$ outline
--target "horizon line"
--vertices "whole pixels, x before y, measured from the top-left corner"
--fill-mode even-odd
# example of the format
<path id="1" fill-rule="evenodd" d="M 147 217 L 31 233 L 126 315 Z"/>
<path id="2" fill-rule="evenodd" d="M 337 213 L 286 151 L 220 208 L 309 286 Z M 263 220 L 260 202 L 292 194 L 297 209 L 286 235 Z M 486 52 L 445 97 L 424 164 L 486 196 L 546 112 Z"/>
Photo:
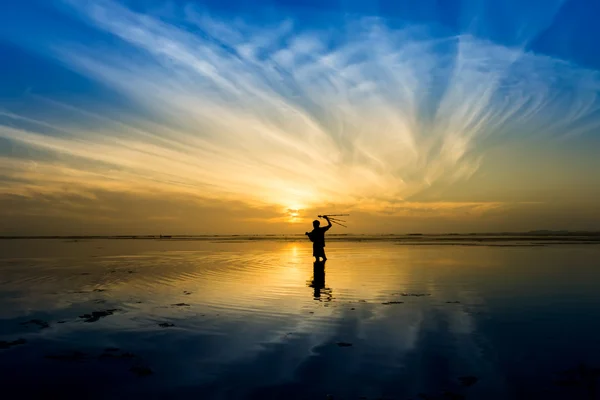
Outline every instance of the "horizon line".
<path id="1" fill-rule="evenodd" d="M 224 237 L 303 237 L 304 233 L 265 233 L 263 234 L 173 234 L 169 235 L 157 234 L 109 234 L 85 235 L 0 235 L 0 239 L 70 239 L 89 238 L 122 239 L 160 239 L 183 238 L 201 238 Z M 527 231 L 465 232 L 466 233 L 454 232 L 430 233 L 413 232 L 403 233 L 331 233 L 327 236 L 425 236 L 469 236 L 478 235 L 480 236 L 501 235 L 580 235 L 591 236 L 600 235 L 600 230 L 531 230 Z"/>

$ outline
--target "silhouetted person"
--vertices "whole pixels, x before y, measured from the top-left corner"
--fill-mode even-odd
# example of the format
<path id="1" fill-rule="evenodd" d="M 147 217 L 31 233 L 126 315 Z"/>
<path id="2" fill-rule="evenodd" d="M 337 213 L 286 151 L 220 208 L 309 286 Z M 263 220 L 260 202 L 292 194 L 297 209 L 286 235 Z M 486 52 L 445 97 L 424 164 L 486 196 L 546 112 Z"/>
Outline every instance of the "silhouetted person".
<path id="1" fill-rule="evenodd" d="M 332 224 L 327 216 L 322 216 L 327 220 L 328 224 L 326 227 L 320 227 L 320 223 L 317 219 L 313 221 L 313 231 L 305 233 L 313 243 L 313 255 L 318 262 L 320 257 L 325 261 L 327 260 L 324 249 L 325 245 L 325 232 L 331 228 Z"/>

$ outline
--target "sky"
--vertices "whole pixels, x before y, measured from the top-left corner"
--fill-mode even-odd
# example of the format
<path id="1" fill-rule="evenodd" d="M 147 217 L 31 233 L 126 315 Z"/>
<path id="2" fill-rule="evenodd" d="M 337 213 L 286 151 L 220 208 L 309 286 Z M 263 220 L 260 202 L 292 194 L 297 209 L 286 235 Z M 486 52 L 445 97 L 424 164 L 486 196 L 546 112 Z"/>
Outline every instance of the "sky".
<path id="1" fill-rule="evenodd" d="M 600 3 L 582 0 L 423 0 L 367 1 L 285 0 L 255 1 L 111 0 L 7 0 L 0 8 L 0 235 L 219 234 L 305 233 L 319 213 L 350 213 L 347 229 L 336 227 L 336 233 L 426 233 L 555 230 L 600 230 L 600 54 L 596 49 L 600 33 Z"/>

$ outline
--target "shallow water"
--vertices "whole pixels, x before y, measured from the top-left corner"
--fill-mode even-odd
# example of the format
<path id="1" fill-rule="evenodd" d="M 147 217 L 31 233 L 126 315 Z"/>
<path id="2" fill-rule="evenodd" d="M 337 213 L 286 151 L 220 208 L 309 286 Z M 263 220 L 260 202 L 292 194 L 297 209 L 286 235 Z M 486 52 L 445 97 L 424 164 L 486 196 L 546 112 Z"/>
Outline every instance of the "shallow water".
<path id="1" fill-rule="evenodd" d="M 409 246 L 386 242 L 334 242 L 327 245 L 328 258 L 324 271 L 313 265 L 310 243 L 271 241 L 231 241 L 79 240 L 0 240 L 0 345 L 0 389 L 20 396 L 184 398 L 217 399 L 322 399 L 367 399 L 452 398 L 446 392 L 472 399 L 591 398 L 584 385 L 571 378 L 568 386 L 556 384 L 566 379 L 560 372 L 582 364 L 600 367 L 600 291 L 600 245 L 568 245 L 537 247 L 449 246 Z M 579 371 L 588 382 L 597 379 L 589 368 Z"/>

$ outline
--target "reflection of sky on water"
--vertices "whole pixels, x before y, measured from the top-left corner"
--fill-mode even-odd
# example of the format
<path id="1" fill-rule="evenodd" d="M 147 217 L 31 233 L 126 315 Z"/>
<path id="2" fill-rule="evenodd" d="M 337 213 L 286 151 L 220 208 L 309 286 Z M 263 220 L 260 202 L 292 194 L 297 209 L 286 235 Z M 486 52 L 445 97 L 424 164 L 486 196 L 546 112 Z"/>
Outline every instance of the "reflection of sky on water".
<path id="1" fill-rule="evenodd" d="M 110 381 L 96 393 L 141 394 L 171 392 L 174 396 L 195 395 L 204 398 L 323 398 L 327 395 L 408 398 L 421 392 L 433 394 L 446 390 L 467 394 L 467 398 L 564 398 L 575 393 L 553 385 L 554 374 L 583 362 L 598 366 L 600 359 L 596 316 L 600 303 L 596 290 L 598 279 L 597 246 L 531 247 L 398 246 L 388 243 L 333 243 L 327 246 L 330 259 L 326 262 L 320 298 L 315 298 L 315 271 L 309 246 L 298 243 L 212 243 L 95 241 L 78 243 L 14 241 L 11 258 L 0 259 L 0 340 L 27 339 L 27 344 L 0 351 L 0 372 L 15 384 L 33 380 L 44 384 L 78 381 L 69 391 L 99 379 Z M 128 371 L 131 361 L 109 363 L 96 359 L 105 347 L 117 347 L 133 353 L 156 373 L 141 381 Z M 80 350 L 93 357 L 78 364 L 46 359 L 42 356 L 64 350 Z M 91 324 L 77 317 L 88 312 L 117 308 L 122 310 Z M 481 380 L 471 388 L 461 388 L 457 378 L 471 374 Z M 50 322 L 50 329 L 19 324 L 34 318 Z M 13 257 L 21 245 L 27 258 Z M 161 322 L 174 323 L 174 328 L 159 328 Z M 338 347 L 339 342 L 353 343 L 351 347 Z M 402 297 L 402 293 L 431 295 Z M 399 300 L 402 304 L 381 304 Z"/>

